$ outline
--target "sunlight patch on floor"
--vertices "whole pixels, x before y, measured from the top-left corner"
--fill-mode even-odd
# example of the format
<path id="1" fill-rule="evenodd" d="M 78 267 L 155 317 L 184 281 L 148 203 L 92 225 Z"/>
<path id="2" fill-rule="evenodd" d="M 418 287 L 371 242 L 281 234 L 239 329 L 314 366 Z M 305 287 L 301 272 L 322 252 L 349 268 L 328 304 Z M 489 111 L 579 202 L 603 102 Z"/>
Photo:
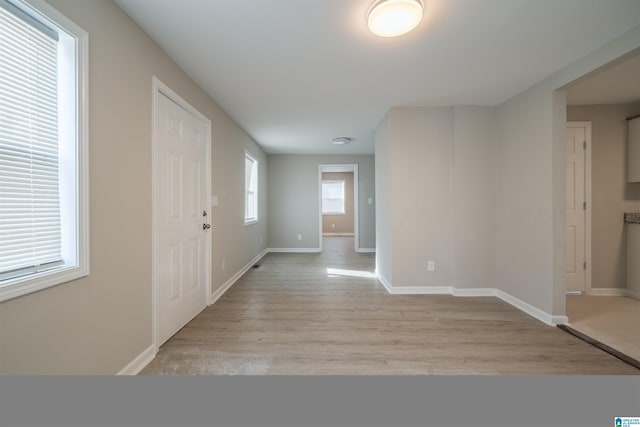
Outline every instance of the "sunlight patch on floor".
<path id="1" fill-rule="evenodd" d="M 372 272 L 365 271 L 351 270 L 331 268 L 327 268 L 327 275 L 330 277 L 338 277 L 347 276 L 351 277 L 370 278 L 377 278 L 376 274 Z"/>

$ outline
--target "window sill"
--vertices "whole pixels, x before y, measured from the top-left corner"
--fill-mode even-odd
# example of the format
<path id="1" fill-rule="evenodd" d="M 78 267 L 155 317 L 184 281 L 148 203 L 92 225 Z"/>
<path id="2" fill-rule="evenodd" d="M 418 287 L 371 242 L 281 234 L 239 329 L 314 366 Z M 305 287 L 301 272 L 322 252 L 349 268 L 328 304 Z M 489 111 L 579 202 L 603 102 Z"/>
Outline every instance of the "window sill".
<path id="1" fill-rule="evenodd" d="M 257 224 L 259 222 L 257 219 L 255 220 L 244 221 L 244 225 L 247 226 Z"/>
<path id="2" fill-rule="evenodd" d="M 322 213 L 323 216 L 343 216 L 347 214 L 344 212 L 325 212 L 327 213 Z"/>
<path id="3" fill-rule="evenodd" d="M 5 301 L 65 283 L 83 277 L 88 276 L 89 272 L 88 267 L 76 266 L 61 266 L 50 270 L 32 274 L 0 282 L 0 302 Z"/>

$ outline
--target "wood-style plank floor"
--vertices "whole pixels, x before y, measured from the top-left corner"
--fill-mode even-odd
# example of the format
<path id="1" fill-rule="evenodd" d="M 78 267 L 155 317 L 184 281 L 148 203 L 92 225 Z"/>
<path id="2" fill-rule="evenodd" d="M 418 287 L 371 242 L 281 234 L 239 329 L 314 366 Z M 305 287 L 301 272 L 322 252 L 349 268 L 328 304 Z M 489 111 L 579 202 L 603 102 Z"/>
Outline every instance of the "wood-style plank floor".
<path id="1" fill-rule="evenodd" d="M 142 374 L 185 374 L 189 375 L 218 374 L 407 374 L 411 375 L 434 374 L 640 374 L 639 370 L 561 330 L 547 326 L 494 297 L 471 298 L 424 295 L 390 295 L 372 275 L 375 259 L 373 254 L 353 253 L 353 238 L 332 237 L 324 239 L 325 251 L 321 254 L 291 254 L 271 253 L 261 260 L 258 268 L 251 269 L 214 304 L 206 309 L 162 346 L 156 358 L 143 370 Z"/>

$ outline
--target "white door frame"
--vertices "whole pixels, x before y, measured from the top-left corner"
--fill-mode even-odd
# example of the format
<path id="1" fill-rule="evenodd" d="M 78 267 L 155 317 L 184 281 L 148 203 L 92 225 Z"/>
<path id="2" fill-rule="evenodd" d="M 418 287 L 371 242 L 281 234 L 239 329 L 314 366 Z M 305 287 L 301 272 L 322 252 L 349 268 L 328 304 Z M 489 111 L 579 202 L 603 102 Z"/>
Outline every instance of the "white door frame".
<path id="1" fill-rule="evenodd" d="M 353 172 L 354 176 L 354 248 L 356 252 L 360 252 L 359 233 L 359 187 L 358 168 L 358 164 L 320 164 L 318 167 L 318 178 L 319 200 L 319 249 L 322 253 L 323 243 L 323 226 L 322 203 L 322 178 L 323 168 L 332 167 L 342 167 L 352 169 L 347 172 Z"/>
<path id="2" fill-rule="evenodd" d="M 591 137 L 592 131 L 592 121 L 567 121 L 567 127 L 585 127 L 585 133 L 586 144 L 585 153 L 585 166 L 584 170 L 585 176 L 585 200 L 586 204 L 585 215 L 585 228 L 584 232 L 585 240 L 585 259 L 587 266 L 585 273 L 585 294 L 591 294 L 592 276 L 591 241 L 592 207 L 592 155 L 592 151 L 591 147 L 592 143 Z M 566 169 L 566 161 L 565 166 Z"/>
<path id="3" fill-rule="evenodd" d="M 205 172 L 206 178 L 205 189 L 207 196 L 207 209 L 210 215 L 208 220 L 212 222 L 210 197 L 212 184 L 211 175 L 211 147 L 212 143 L 211 134 L 211 121 L 156 77 L 152 76 L 152 83 L 152 340 L 155 355 L 159 350 L 159 296 L 157 276 L 158 265 L 157 260 L 158 225 L 159 221 L 158 214 L 158 184 L 160 180 L 157 174 L 157 148 L 158 102 L 159 96 L 164 95 L 177 104 L 193 116 L 205 124 L 207 130 L 205 140 L 206 149 Z M 205 290 L 206 306 L 210 305 L 211 299 L 211 271 L 212 233 L 208 233 L 210 237 L 205 240 Z"/>

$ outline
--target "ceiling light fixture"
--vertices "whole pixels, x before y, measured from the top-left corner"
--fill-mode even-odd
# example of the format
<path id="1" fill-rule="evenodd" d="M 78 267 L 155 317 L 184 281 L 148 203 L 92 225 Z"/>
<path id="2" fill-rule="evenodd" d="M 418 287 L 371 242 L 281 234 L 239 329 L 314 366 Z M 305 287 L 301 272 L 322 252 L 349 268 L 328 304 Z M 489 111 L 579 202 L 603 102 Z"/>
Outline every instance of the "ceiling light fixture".
<path id="1" fill-rule="evenodd" d="M 384 37 L 396 37 L 407 33 L 414 29 L 420 22 L 423 16 L 423 4 L 422 0 L 378 0 L 373 3 L 368 12 L 368 24 L 370 31 L 379 36 Z"/>
<path id="2" fill-rule="evenodd" d="M 330 141 L 335 145 L 343 145 L 348 143 L 352 141 L 352 138 L 348 137 L 337 137 L 335 138 L 334 138 Z"/>

